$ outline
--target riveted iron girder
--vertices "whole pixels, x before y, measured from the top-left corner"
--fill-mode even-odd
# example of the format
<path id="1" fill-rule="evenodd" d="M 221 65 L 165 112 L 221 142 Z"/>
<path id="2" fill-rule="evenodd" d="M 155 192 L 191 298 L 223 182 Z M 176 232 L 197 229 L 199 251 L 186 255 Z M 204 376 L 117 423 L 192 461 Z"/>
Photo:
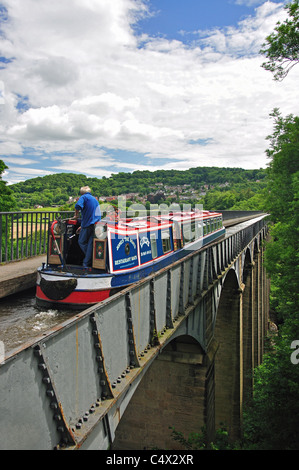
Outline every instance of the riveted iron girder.
<path id="1" fill-rule="evenodd" d="M 169 342 L 180 335 L 188 335 L 194 337 L 206 352 L 213 335 L 212 325 L 215 318 L 223 281 L 230 269 L 239 270 L 238 257 L 246 250 L 253 250 L 267 234 L 265 216 L 260 217 L 228 229 L 224 239 L 214 241 L 209 245 L 89 309 L 78 314 L 31 342 L 8 354 L 0 368 L 1 376 L 0 387 L 2 414 L 1 418 L 3 431 L 0 436 L 0 449 L 49 449 L 53 448 L 84 449 L 107 449 L 113 440 L 116 428 L 135 390 L 151 364 Z M 208 309 L 212 309 L 212 323 L 207 325 Z"/>

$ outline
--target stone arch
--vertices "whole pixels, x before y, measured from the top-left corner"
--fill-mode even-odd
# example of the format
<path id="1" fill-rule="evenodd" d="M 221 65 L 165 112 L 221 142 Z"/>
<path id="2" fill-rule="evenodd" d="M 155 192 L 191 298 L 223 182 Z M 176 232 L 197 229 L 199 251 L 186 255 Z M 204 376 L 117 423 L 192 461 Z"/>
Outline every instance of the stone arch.
<path id="1" fill-rule="evenodd" d="M 250 246 L 248 246 L 242 255 L 242 282 L 245 283 L 244 278 L 244 274 L 246 277 L 248 266 L 252 265 L 254 253 L 253 252 L 253 248 Z"/>
<path id="2" fill-rule="evenodd" d="M 253 280 L 254 311 L 253 312 L 253 333 L 254 337 L 253 346 L 253 366 L 256 367 L 261 363 L 262 357 L 262 314 L 261 316 L 262 308 L 262 265 L 261 267 L 262 262 L 261 243 L 262 241 L 260 233 L 254 238 L 254 254 L 253 261 L 255 266 Z"/>
<path id="3" fill-rule="evenodd" d="M 241 309 L 242 316 L 241 320 L 242 326 L 241 334 L 242 340 L 242 373 L 241 382 L 243 401 L 249 399 L 252 392 L 252 388 L 253 384 L 252 379 L 252 373 L 254 365 L 254 336 L 253 332 L 254 326 L 254 313 L 253 309 L 254 293 L 254 264 L 249 247 L 245 253 L 242 273 L 243 287 L 243 292 L 241 300 L 242 304 Z"/>
<path id="4" fill-rule="evenodd" d="M 256 257 L 259 250 L 259 242 L 258 237 L 255 237 L 254 241 L 253 239 L 253 245 L 252 243 L 253 249 L 253 258 L 255 258 Z"/>
<path id="5" fill-rule="evenodd" d="M 240 290 L 235 270 L 230 269 L 223 284 L 217 312 L 214 334 L 214 338 L 218 345 L 218 349 L 215 358 L 215 425 L 216 429 L 224 425 L 232 439 L 239 437 L 240 433 L 240 331 Z"/>
<path id="6" fill-rule="evenodd" d="M 161 449 L 184 449 L 181 445 L 172 438 L 170 427 L 174 427 L 176 431 L 182 432 L 187 439 L 190 432 L 199 432 L 206 421 L 206 401 L 205 386 L 207 378 L 207 367 L 205 354 L 198 342 L 192 337 L 186 335 L 175 338 L 166 345 L 147 370 L 125 411 L 117 428 L 113 445 L 113 450 L 145 450 L 157 447 Z"/>

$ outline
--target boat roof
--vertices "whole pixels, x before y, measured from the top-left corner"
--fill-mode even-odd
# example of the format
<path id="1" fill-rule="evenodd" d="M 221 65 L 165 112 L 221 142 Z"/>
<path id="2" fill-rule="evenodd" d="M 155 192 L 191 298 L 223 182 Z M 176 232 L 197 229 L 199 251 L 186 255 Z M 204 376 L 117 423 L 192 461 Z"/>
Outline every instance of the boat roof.
<path id="1" fill-rule="evenodd" d="M 187 221 L 196 219 L 203 220 L 213 217 L 221 216 L 221 213 L 206 211 L 183 211 L 181 212 L 176 212 L 154 216 L 129 218 L 125 219 L 120 218 L 120 219 L 115 221 L 102 219 L 101 223 L 107 223 L 108 227 L 112 228 L 125 229 L 143 229 L 159 227 L 160 228 L 167 227 L 175 221 L 182 223 Z"/>

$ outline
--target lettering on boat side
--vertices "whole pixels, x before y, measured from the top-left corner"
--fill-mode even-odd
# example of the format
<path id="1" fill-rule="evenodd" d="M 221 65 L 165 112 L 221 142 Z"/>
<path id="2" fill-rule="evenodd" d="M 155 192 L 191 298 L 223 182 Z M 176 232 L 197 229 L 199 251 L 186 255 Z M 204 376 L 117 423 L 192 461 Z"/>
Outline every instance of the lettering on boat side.
<path id="1" fill-rule="evenodd" d="M 129 262 L 137 260 L 137 255 L 135 255 L 135 256 L 123 259 L 115 260 L 115 265 L 121 265 L 119 264 L 129 263 Z"/>
<path id="2" fill-rule="evenodd" d="M 123 238 L 122 238 L 117 245 L 116 250 L 119 251 L 120 247 L 126 242 L 128 242 L 132 244 L 135 250 L 136 248 L 136 244 L 134 240 L 128 236 L 127 236 Z"/>

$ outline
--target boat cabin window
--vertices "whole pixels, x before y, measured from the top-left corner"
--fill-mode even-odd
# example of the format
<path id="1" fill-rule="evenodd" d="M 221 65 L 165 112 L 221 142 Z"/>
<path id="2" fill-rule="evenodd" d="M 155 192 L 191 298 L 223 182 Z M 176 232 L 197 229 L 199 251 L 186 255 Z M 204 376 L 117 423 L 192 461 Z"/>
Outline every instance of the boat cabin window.
<path id="1" fill-rule="evenodd" d="M 196 221 L 195 230 L 195 238 L 197 239 L 202 237 L 203 233 L 203 223 L 201 219 L 200 221 Z"/>
<path id="2" fill-rule="evenodd" d="M 207 221 L 203 221 L 203 234 L 204 236 L 207 235 L 208 231 L 207 225 Z"/>
<path id="3" fill-rule="evenodd" d="M 171 247 L 170 236 L 169 228 L 167 229 L 163 229 L 161 232 L 162 242 L 163 252 L 164 254 L 169 252 L 171 251 Z"/>
<path id="4" fill-rule="evenodd" d="M 196 226 L 196 222 L 194 220 L 192 221 L 188 221 L 183 224 L 183 231 L 184 243 L 188 243 L 195 240 L 195 238 L 197 238 Z"/>
<path id="5" fill-rule="evenodd" d="M 157 258 L 157 239 L 156 234 L 155 232 L 151 232 L 150 237 L 151 243 L 151 247 L 152 257 L 153 259 Z"/>

